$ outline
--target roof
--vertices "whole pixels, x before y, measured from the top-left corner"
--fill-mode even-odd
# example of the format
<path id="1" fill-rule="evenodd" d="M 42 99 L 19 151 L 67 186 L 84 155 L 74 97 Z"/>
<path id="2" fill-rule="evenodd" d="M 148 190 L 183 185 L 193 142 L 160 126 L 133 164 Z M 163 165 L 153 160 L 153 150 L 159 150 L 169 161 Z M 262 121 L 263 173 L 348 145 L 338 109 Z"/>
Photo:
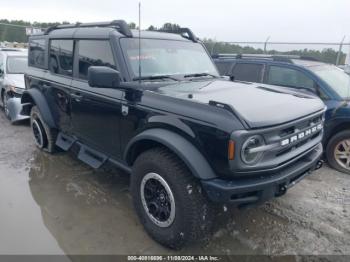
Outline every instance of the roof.
<path id="1" fill-rule="evenodd" d="M 20 51 L 4 51 L 6 52 L 0 51 L 7 56 L 28 56 L 28 54 L 27 50 L 22 50 Z"/>
<path id="2" fill-rule="evenodd" d="M 97 38 L 95 39 L 104 38 L 109 38 L 111 34 L 113 34 L 118 37 L 126 37 L 120 33 L 116 30 L 112 28 L 76 28 L 74 29 L 65 29 L 55 30 L 49 33 L 49 38 Z M 172 33 L 161 32 L 149 31 L 141 30 L 141 38 L 160 39 L 173 40 L 182 41 L 186 41 L 191 42 L 191 40 L 185 38 L 178 34 Z M 139 34 L 139 30 L 131 30 L 132 34 L 133 34 L 134 38 L 138 38 Z"/>
<path id="3" fill-rule="evenodd" d="M 186 28 L 178 28 L 171 32 L 147 31 L 142 30 L 141 33 L 137 30 L 131 30 L 128 25 L 124 20 L 113 20 L 115 21 L 104 22 L 88 23 L 66 24 L 54 26 L 49 28 L 44 32 L 37 34 L 32 35 L 33 39 L 39 36 L 47 35 L 51 38 L 109 38 L 112 34 L 118 37 L 132 37 L 136 38 L 140 35 L 141 38 L 166 39 L 171 40 L 188 41 L 192 41 L 197 42 L 197 38 L 190 29 Z M 186 34 L 186 37 L 183 35 Z"/>
<path id="4" fill-rule="evenodd" d="M 296 64 L 297 65 L 306 67 L 319 66 L 325 65 L 326 63 L 319 61 L 313 61 L 301 59 L 292 59 L 293 64 Z"/>
<path id="5" fill-rule="evenodd" d="M 227 61 L 243 60 L 250 61 L 269 61 L 287 63 L 293 64 L 306 67 L 317 66 L 325 65 L 326 64 L 311 57 L 306 57 L 295 55 L 275 55 L 255 54 L 215 54 L 217 55 L 213 55 L 213 58 L 217 60 L 222 62 Z"/>
<path id="6" fill-rule="evenodd" d="M 109 38 L 111 34 L 113 34 L 118 37 L 125 37 L 125 36 L 113 28 L 71 28 L 65 29 L 55 30 L 49 33 L 49 38 L 97 38 L 95 39 L 104 38 Z M 174 40 L 183 41 L 190 41 L 189 39 L 185 38 L 178 34 L 172 33 L 161 32 L 149 31 L 141 30 L 141 38 L 160 39 Z M 139 30 L 131 30 L 132 34 L 133 34 L 134 38 L 138 38 L 139 34 Z"/>
<path id="7" fill-rule="evenodd" d="M 14 52 L 20 52 L 25 50 L 27 49 L 21 48 L 14 48 L 6 47 L 2 47 L 1 49 L 0 47 L 0 51 L 3 52 L 11 52 L 9 51 Z"/>

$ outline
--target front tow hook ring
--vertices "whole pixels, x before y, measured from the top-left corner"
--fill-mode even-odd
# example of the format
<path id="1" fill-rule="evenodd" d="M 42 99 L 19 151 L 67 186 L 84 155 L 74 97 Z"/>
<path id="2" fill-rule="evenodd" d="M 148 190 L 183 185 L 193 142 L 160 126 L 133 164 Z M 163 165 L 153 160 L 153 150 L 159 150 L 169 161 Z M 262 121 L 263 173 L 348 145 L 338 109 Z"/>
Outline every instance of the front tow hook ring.
<path id="1" fill-rule="evenodd" d="M 322 168 L 324 161 L 323 160 L 320 160 L 316 163 L 315 170 L 321 169 L 319 168 Z"/>

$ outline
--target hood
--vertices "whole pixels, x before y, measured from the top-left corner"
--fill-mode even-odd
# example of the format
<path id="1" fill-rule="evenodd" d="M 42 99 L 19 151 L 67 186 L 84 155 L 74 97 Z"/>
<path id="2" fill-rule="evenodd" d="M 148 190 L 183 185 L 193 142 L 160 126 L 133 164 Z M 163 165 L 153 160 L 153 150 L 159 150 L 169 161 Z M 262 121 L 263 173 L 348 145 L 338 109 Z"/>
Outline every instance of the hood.
<path id="1" fill-rule="evenodd" d="M 209 103 L 210 101 L 227 105 L 251 128 L 257 128 L 277 125 L 291 121 L 319 111 L 324 109 L 325 106 L 321 100 L 315 96 L 295 92 L 291 89 L 261 84 L 227 81 L 219 78 L 218 80 L 185 82 L 177 83 L 158 88 L 157 92 L 166 95 L 183 99 L 192 100 L 203 103 Z"/>
<path id="2" fill-rule="evenodd" d="M 15 87 L 24 89 L 25 87 L 24 74 L 7 74 L 6 77 L 6 83 L 7 85 L 11 85 Z"/>

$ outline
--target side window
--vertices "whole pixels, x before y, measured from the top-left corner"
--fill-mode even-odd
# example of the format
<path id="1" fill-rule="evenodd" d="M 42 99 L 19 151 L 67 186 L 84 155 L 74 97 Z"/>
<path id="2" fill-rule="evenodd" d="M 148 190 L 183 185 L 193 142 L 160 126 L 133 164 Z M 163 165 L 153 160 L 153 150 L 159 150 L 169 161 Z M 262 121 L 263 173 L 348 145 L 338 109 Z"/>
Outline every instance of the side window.
<path id="1" fill-rule="evenodd" d="M 72 76 L 73 70 L 73 44 L 74 44 L 73 40 L 51 40 L 50 43 L 50 51 L 49 68 L 52 73 L 70 76 Z"/>
<path id="2" fill-rule="evenodd" d="M 45 68 L 45 62 L 46 44 L 46 40 L 44 39 L 31 39 L 29 43 L 29 54 L 28 61 L 29 65 L 34 67 Z"/>
<path id="3" fill-rule="evenodd" d="M 261 82 L 261 78 L 262 74 L 263 66 L 262 64 L 239 63 L 234 67 L 232 74 L 235 80 L 253 82 Z"/>
<path id="4" fill-rule="evenodd" d="M 293 69 L 283 67 L 275 66 L 271 66 L 269 70 L 268 75 L 267 83 L 270 84 L 275 85 L 279 85 L 291 87 L 304 88 L 314 89 L 315 84 L 314 81 L 301 72 L 298 71 Z"/>
<path id="5" fill-rule="evenodd" d="M 230 70 L 232 66 L 232 62 L 222 62 L 218 61 L 217 63 L 216 61 L 216 65 L 218 70 L 221 76 L 222 75 L 228 75 L 230 74 Z"/>
<path id="6" fill-rule="evenodd" d="M 111 68 L 116 69 L 110 44 L 107 40 L 79 40 L 79 79 L 88 79 L 88 68 L 91 66 L 106 66 Z"/>

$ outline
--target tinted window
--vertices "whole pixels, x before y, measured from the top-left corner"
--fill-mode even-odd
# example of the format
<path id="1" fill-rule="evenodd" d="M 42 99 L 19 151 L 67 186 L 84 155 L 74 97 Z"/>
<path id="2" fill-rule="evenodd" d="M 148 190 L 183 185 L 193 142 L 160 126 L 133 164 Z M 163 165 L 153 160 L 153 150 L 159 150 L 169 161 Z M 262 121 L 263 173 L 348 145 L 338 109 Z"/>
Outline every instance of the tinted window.
<path id="1" fill-rule="evenodd" d="M 314 87 L 314 81 L 301 72 L 298 71 L 293 69 L 283 67 L 275 66 L 271 66 L 269 70 L 268 77 L 268 83 L 274 85 L 279 85 L 291 87 L 308 88 L 313 89 Z"/>
<path id="2" fill-rule="evenodd" d="M 232 62 L 221 62 L 217 61 L 219 62 L 215 62 L 221 76 L 222 75 L 230 75 L 230 70 L 232 66 Z"/>
<path id="3" fill-rule="evenodd" d="M 79 78 L 83 79 L 87 79 L 88 75 L 88 68 L 91 66 L 106 66 L 111 68 L 116 69 L 111 48 L 111 47 L 108 41 L 98 40 L 79 40 Z"/>
<path id="4" fill-rule="evenodd" d="M 233 76 L 235 80 L 253 82 L 261 82 L 261 77 L 263 66 L 262 64 L 249 64 L 239 63 L 238 65 L 237 63 L 233 70 Z"/>
<path id="5" fill-rule="evenodd" d="M 71 76 L 73 71 L 73 40 L 54 40 L 50 41 L 50 54 L 49 67 L 50 71 L 56 74 L 59 74 Z"/>
<path id="6" fill-rule="evenodd" d="M 34 40 L 30 40 L 29 47 L 29 65 L 32 66 L 41 68 L 45 68 L 45 60 L 46 44 L 46 40 L 44 39 L 32 39 Z"/>

